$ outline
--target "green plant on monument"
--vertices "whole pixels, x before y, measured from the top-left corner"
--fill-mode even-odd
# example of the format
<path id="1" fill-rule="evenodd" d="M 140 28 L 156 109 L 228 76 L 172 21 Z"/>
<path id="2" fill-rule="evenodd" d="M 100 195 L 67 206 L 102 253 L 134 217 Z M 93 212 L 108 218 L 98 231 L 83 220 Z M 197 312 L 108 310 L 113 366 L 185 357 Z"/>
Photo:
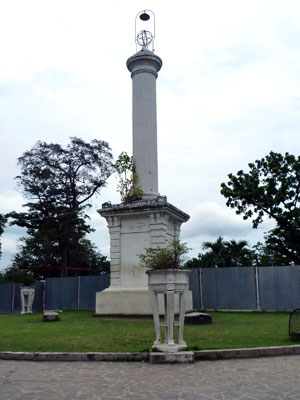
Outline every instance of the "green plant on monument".
<path id="1" fill-rule="evenodd" d="M 147 268 L 156 270 L 169 269 L 179 269 L 183 268 L 183 264 L 186 260 L 185 261 L 185 256 L 191 249 L 187 247 L 186 243 L 181 243 L 177 238 L 171 241 L 168 246 L 164 248 L 145 248 L 145 254 L 140 254 L 141 265 Z"/>
<path id="2" fill-rule="evenodd" d="M 119 156 L 115 164 L 118 171 L 120 177 L 120 181 L 118 187 L 118 191 L 121 196 L 121 201 L 126 203 L 141 198 L 144 194 L 142 189 L 137 185 L 137 177 L 136 170 L 134 162 L 133 157 L 128 155 L 126 152 L 122 152 Z"/>

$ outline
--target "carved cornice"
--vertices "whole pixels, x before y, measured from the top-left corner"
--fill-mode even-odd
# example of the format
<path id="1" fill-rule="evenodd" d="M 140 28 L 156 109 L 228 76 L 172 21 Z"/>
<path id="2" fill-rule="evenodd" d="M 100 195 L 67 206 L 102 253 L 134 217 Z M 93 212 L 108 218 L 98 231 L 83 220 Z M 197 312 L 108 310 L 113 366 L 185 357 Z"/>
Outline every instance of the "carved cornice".
<path id="1" fill-rule="evenodd" d="M 185 222 L 189 220 L 190 216 L 178 208 L 174 206 L 168 202 L 166 196 L 159 196 L 153 199 L 143 199 L 126 203 L 117 204 L 113 205 L 108 202 L 103 204 L 101 209 L 97 210 L 99 214 L 107 219 L 107 218 L 115 216 L 128 215 L 136 213 L 147 213 L 157 211 L 166 212 L 174 218 L 178 219 L 182 222 Z"/>

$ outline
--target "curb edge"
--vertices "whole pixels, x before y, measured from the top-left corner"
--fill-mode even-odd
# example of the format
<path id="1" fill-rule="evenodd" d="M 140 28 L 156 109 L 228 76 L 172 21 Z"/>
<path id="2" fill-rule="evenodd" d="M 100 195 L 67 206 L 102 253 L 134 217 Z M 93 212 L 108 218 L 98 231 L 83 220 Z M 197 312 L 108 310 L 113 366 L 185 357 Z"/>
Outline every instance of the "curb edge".
<path id="1" fill-rule="evenodd" d="M 0 351 L 0 360 L 39 361 L 83 361 L 134 362 L 149 362 L 150 358 L 150 352 L 137 353 L 110 353 L 90 352 L 86 353 L 58 352 L 20 352 Z M 255 348 L 234 349 L 212 350 L 207 350 L 193 351 L 195 357 L 195 361 L 216 360 L 265 357 L 288 355 L 300 355 L 300 345 L 295 345 L 293 346 L 263 347 Z"/>

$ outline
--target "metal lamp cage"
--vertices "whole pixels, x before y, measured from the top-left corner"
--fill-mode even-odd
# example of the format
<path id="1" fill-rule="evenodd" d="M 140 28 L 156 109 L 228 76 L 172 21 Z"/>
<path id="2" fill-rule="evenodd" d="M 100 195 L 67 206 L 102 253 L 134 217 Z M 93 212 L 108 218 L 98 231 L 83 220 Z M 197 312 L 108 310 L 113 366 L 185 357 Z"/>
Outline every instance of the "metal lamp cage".
<path id="1" fill-rule="evenodd" d="M 296 340 L 300 340 L 300 309 L 295 309 L 290 313 L 289 324 L 289 334 L 292 338 Z"/>
<path id="2" fill-rule="evenodd" d="M 151 46 L 153 53 L 154 51 L 154 45 L 156 32 L 155 31 L 155 14 L 150 10 L 143 10 L 136 15 L 135 22 L 135 34 L 136 52 L 139 46 L 140 47 L 146 47 Z M 151 40 L 149 40 L 146 46 L 141 45 L 138 40 L 139 35 L 147 36 L 151 36 Z M 146 28 L 150 30 L 148 30 L 144 29 Z"/>

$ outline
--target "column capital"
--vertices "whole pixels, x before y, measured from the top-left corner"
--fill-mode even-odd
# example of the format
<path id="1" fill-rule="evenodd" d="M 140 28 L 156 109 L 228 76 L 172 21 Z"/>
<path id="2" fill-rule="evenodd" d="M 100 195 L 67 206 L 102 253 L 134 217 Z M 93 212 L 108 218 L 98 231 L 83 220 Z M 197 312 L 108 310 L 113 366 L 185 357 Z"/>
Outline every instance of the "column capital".
<path id="1" fill-rule="evenodd" d="M 153 75 L 157 78 L 158 74 L 157 74 L 160 70 L 162 66 L 162 61 L 160 57 L 156 55 L 152 52 L 148 50 L 142 50 L 127 59 L 126 65 L 131 74 L 132 79 L 136 74 L 141 73 L 149 73 Z"/>

